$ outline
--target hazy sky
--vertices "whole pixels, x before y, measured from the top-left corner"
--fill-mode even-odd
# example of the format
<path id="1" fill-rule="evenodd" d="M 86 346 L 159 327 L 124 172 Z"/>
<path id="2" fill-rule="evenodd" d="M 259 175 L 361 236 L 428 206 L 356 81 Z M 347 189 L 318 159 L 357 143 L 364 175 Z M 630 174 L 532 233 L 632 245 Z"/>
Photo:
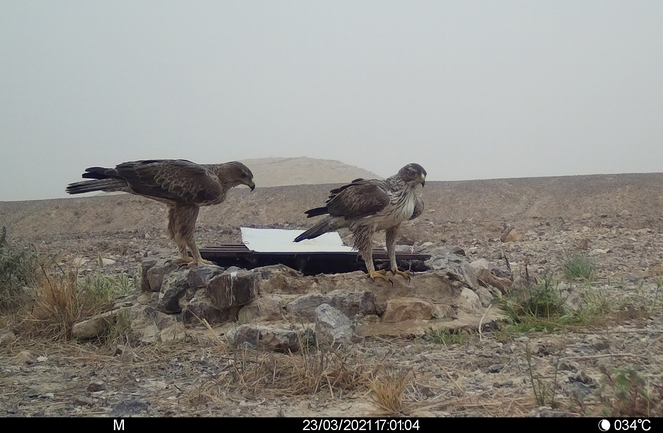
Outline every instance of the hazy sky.
<path id="1" fill-rule="evenodd" d="M 127 160 L 151 158 L 186 158 L 203 164 L 251 158 L 304 156 L 340 160 L 388 177 L 408 162 L 419 162 L 428 170 L 428 180 L 443 180 L 663 171 L 663 1 L 465 1 L 142 1 L 18 1 L 0 0 L 0 201 L 65 197 L 65 184 L 78 180 L 87 166 L 112 166 Z"/>

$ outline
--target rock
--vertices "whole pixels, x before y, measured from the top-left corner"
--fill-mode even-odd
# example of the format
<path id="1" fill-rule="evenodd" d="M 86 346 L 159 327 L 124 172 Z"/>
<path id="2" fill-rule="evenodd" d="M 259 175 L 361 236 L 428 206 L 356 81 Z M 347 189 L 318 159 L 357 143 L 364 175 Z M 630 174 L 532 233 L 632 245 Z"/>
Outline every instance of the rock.
<path id="1" fill-rule="evenodd" d="M 16 341 L 16 335 L 9 329 L 3 329 L 1 330 L 0 331 L 0 345 L 8 345 Z"/>
<path id="2" fill-rule="evenodd" d="M 108 328 L 110 326 L 116 323 L 118 310 L 114 310 L 93 317 L 91 318 L 74 324 L 72 328 L 72 337 L 81 340 L 91 339 L 96 338 L 104 334 Z"/>
<path id="3" fill-rule="evenodd" d="M 165 276 L 170 273 L 179 269 L 179 267 L 170 260 L 166 260 L 162 259 L 147 268 L 147 270 L 143 269 L 143 281 L 141 284 L 142 289 L 146 291 L 157 292 L 161 291 L 161 286 Z M 145 280 L 147 280 L 147 284 L 143 284 Z M 143 261 L 144 264 L 147 261 Z"/>
<path id="4" fill-rule="evenodd" d="M 459 307 L 469 313 L 477 314 L 477 315 L 481 314 L 483 310 L 481 302 L 477 294 L 473 291 L 467 288 L 463 288 L 459 297 L 458 302 Z"/>
<path id="5" fill-rule="evenodd" d="M 504 368 L 504 364 L 492 364 L 494 365 L 489 366 L 486 372 L 489 373 L 498 373 Z"/>
<path id="6" fill-rule="evenodd" d="M 99 381 L 93 381 L 88 384 L 87 388 L 86 388 L 88 392 L 97 392 L 102 390 L 106 387 L 103 381 L 97 380 Z"/>
<path id="7" fill-rule="evenodd" d="M 24 364 L 31 365 L 35 363 L 36 361 L 36 356 L 31 353 L 32 352 L 26 351 L 20 351 L 13 359 L 14 363 L 17 364 Z"/>
<path id="8" fill-rule="evenodd" d="M 475 292 L 479 298 L 482 306 L 486 308 L 493 304 L 494 300 L 494 296 L 491 294 L 489 290 L 483 287 L 479 287 Z"/>
<path id="9" fill-rule="evenodd" d="M 333 346 L 344 345 L 350 343 L 354 335 L 354 331 L 352 326 L 348 317 L 335 308 L 327 304 L 322 304 L 315 309 L 315 328 L 316 336 L 319 342 Z"/>
<path id="10" fill-rule="evenodd" d="M 222 310 L 220 310 L 211 303 L 206 290 L 202 289 L 197 291 L 192 299 L 191 299 L 183 310 L 182 317 L 184 323 L 191 324 L 200 324 L 202 319 L 206 319 L 209 324 L 221 324 L 232 319 L 232 310 L 229 308 Z"/>
<path id="11" fill-rule="evenodd" d="M 576 243 L 576 248 L 579 250 L 588 250 L 590 245 L 590 240 L 586 238 L 582 238 L 584 239 L 579 240 L 577 244 Z"/>
<path id="12" fill-rule="evenodd" d="M 585 341 L 593 348 L 597 351 L 604 351 L 610 349 L 611 343 L 609 339 L 598 336 L 588 336 Z"/>
<path id="13" fill-rule="evenodd" d="M 491 286 L 497 288 L 503 295 L 512 285 L 512 281 L 507 278 L 502 278 L 494 275 L 489 269 L 485 268 L 481 268 L 477 273 L 476 277 L 479 285 L 484 287 Z"/>
<path id="14" fill-rule="evenodd" d="M 148 293 L 142 293 L 137 297 L 136 302 L 138 304 L 142 305 L 146 305 L 150 302 L 152 301 L 152 295 L 156 295 L 156 300 L 158 300 L 158 295 L 155 293 L 146 292 Z"/>
<path id="15" fill-rule="evenodd" d="M 430 270 L 451 270 L 462 263 L 466 263 L 467 259 L 462 255 L 456 254 L 444 249 L 436 249 L 428 253 L 432 256 L 424 263 Z"/>
<path id="16" fill-rule="evenodd" d="M 123 401 L 113 407 L 112 411 L 110 412 L 109 416 L 117 418 L 128 417 L 139 414 L 149 409 L 149 404 L 142 400 L 138 398 L 134 398 L 127 401 Z"/>
<path id="17" fill-rule="evenodd" d="M 311 290 L 311 282 L 310 278 L 304 278 L 302 273 L 295 270 L 284 265 L 277 265 L 267 266 L 254 269 L 252 272 L 256 273 L 259 295 L 272 294 L 305 294 Z"/>
<path id="18" fill-rule="evenodd" d="M 314 320 L 315 314 L 315 309 L 322 304 L 331 302 L 331 296 L 320 294 L 322 293 L 313 293 L 305 295 L 299 297 L 285 306 L 287 313 L 297 317 L 309 320 Z"/>
<path id="19" fill-rule="evenodd" d="M 84 396 L 73 396 L 72 398 L 72 402 L 74 405 L 85 406 L 93 406 L 95 401 L 92 398 Z"/>
<path id="20" fill-rule="evenodd" d="M 519 242 L 523 240 L 524 236 L 519 232 L 515 230 L 510 230 L 506 236 L 502 236 L 501 238 L 502 242 L 508 243 L 511 242 Z"/>
<path id="21" fill-rule="evenodd" d="M 159 334 L 159 338 L 161 342 L 170 342 L 175 341 L 182 340 L 186 337 L 186 333 L 184 327 L 182 323 L 177 322 L 172 325 L 161 330 Z"/>
<path id="22" fill-rule="evenodd" d="M 164 276 L 162 282 L 157 308 L 161 311 L 168 314 L 179 313 L 183 310 L 179 302 L 185 294 L 186 290 L 189 289 L 188 278 L 189 270 L 179 273 L 171 273 Z"/>
<path id="23" fill-rule="evenodd" d="M 439 304 L 435 304 L 433 309 L 432 316 L 433 319 L 456 319 L 457 315 L 456 311 L 453 307 L 449 305 Z"/>
<path id="24" fill-rule="evenodd" d="M 425 300 L 414 298 L 400 298 L 398 299 L 392 299 L 387 301 L 386 310 L 382 318 L 382 322 L 399 322 L 407 320 L 430 320 L 433 316 L 433 304 Z"/>
<path id="25" fill-rule="evenodd" d="M 244 324 L 260 320 L 271 321 L 276 320 L 280 320 L 283 318 L 284 308 L 280 297 L 273 295 L 266 295 L 255 299 L 240 309 L 238 315 L 238 322 Z"/>
<path id="26" fill-rule="evenodd" d="M 152 291 L 148 276 L 148 271 L 159 261 L 155 258 L 151 257 L 152 258 L 144 258 L 141 262 L 141 291 L 144 292 L 152 292 Z"/>
<path id="27" fill-rule="evenodd" d="M 226 309 L 229 307 L 242 306 L 247 304 L 255 298 L 256 294 L 257 278 L 255 272 L 242 270 L 228 272 L 228 270 L 223 273 L 215 276 L 211 278 L 207 287 L 207 294 L 213 306 L 220 310 Z"/>
<path id="28" fill-rule="evenodd" d="M 151 324 L 144 327 L 138 330 L 137 332 L 140 336 L 140 341 L 143 343 L 151 343 L 158 342 L 160 337 L 160 330 L 155 324 Z"/>
<path id="29" fill-rule="evenodd" d="M 334 290 L 326 295 L 331 298 L 329 304 L 347 316 L 352 318 L 358 315 L 362 316 L 371 315 L 380 315 L 384 312 L 384 308 L 379 308 L 375 294 L 370 291 L 355 292 L 355 291 Z"/>
<path id="30" fill-rule="evenodd" d="M 489 262 L 485 258 L 481 258 L 473 261 L 469 265 L 478 273 L 482 270 L 489 270 L 490 268 Z"/>
<path id="31" fill-rule="evenodd" d="M 269 326 L 248 324 L 242 325 L 226 333 L 227 338 L 235 345 L 247 347 L 253 349 L 262 349 L 274 351 L 285 352 L 289 350 L 294 352 L 299 350 L 299 340 L 297 332 Z"/>
<path id="32" fill-rule="evenodd" d="M 187 284 L 190 289 L 198 289 L 207 287 L 212 279 L 219 274 L 223 273 L 224 269 L 215 265 L 201 265 L 190 268 L 187 274 Z"/>
<path id="33" fill-rule="evenodd" d="M 73 259 L 72 260 L 72 265 L 77 268 L 78 268 L 84 265 L 90 261 L 89 259 L 80 257 L 78 257 Z"/>
<path id="34" fill-rule="evenodd" d="M 464 281 L 473 289 L 475 290 L 479 288 L 479 284 L 476 271 L 468 262 L 464 261 L 458 266 L 454 267 L 454 271 L 458 274 L 462 276 Z"/>

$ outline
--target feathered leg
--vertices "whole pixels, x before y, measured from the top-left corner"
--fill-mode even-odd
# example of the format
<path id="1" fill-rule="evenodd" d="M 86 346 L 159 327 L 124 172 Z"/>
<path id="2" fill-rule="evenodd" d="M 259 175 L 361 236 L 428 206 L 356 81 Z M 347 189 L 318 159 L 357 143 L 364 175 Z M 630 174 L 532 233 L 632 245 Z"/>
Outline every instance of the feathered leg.
<path id="1" fill-rule="evenodd" d="M 210 261 L 203 259 L 201 256 L 194 239 L 192 235 L 188 242 L 187 240 L 187 245 L 192 253 L 193 259 L 187 266 L 190 267 L 194 266 L 198 264 L 202 264 L 213 265 L 214 263 Z"/>
<path id="2" fill-rule="evenodd" d="M 406 270 L 407 271 L 399 271 L 397 265 L 395 249 L 396 239 L 400 226 L 400 224 L 386 230 L 386 245 L 389 261 L 390 259 L 390 266 L 391 272 L 395 275 L 397 274 L 410 279 L 410 272 Z"/>
<path id="3" fill-rule="evenodd" d="M 169 216 L 168 233 L 177 245 L 181 258 L 174 261 L 177 265 L 186 264 L 189 268 L 200 263 L 212 264 L 212 262 L 203 260 L 195 243 L 194 235 L 196 222 L 199 210 L 198 205 L 176 205 L 169 207 Z M 192 258 L 188 257 L 187 246 L 192 254 Z"/>
<path id="4" fill-rule="evenodd" d="M 370 226 L 360 226 L 353 231 L 354 239 L 354 245 L 359 251 L 361 256 L 365 263 L 368 273 L 369 278 L 373 280 L 376 278 L 380 278 L 386 280 L 390 279 L 385 275 L 385 271 L 375 271 L 372 255 L 372 240 L 375 229 L 372 225 Z"/>
<path id="5" fill-rule="evenodd" d="M 178 206 L 174 205 L 168 205 L 168 225 L 167 230 L 169 237 L 175 242 L 181 257 L 173 262 L 178 265 L 187 264 L 191 262 L 191 260 L 188 256 L 186 247 L 186 243 L 181 240 L 179 227 L 180 227 L 179 219 L 181 212 Z"/>

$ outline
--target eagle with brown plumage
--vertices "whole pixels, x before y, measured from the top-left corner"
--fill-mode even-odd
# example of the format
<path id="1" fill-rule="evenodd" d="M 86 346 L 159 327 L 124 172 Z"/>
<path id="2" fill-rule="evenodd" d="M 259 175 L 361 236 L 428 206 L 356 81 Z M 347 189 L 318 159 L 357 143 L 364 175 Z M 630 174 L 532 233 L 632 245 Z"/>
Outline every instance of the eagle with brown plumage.
<path id="1" fill-rule="evenodd" d="M 423 212 L 424 204 L 418 194 L 418 186 L 424 186 L 427 173 L 421 165 L 412 163 L 401 168 L 397 174 L 384 180 L 371 179 L 373 180 L 357 179 L 346 185 L 330 191 L 326 206 L 312 209 L 305 212 L 308 218 L 323 215 L 328 215 L 325 219 L 295 238 L 295 242 L 316 238 L 325 233 L 347 227 L 353 234 L 354 246 L 359 252 L 367 267 L 368 275 L 371 279 L 380 278 L 389 280 L 384 269 L 376 272 L 372 257 L 372 239 L 376 231 L 386 230 L 386 245 L 392 275 L 398 274 L 409 278 L 409 271 L 400 271 L 397 266 L 395 250 L 396 237 L 402 222 L 416 218 Z"/>
<path id="2" fill-rule="evenodd" d="M 190 267 L 201 263 L 212 264 L 202 258 L 194 240 L 195 227 L 200 207 L 219 204 L 225 201 L 228 190 L 239 185 L 246 185 L 253 191 L 255 187 L 252 172 L 241 162 L 231 162 L 219 164 L 197 164 L 187 160 L 141 160 L 121 163 L 114 168 L 92 167 L 86 169 L 82 177 L 90 180 L 68 184 L 66 191 L 70 194 L 78 194 L 96 191 L 112 192 L 121 191 L 145 197 L 168 204 L 168 233 L 177 245 L 181 258 L 174 262 L 178 264 L 186 264 Z M 192 257 L 188 256 L 187 248 L 191 253 Z"/>

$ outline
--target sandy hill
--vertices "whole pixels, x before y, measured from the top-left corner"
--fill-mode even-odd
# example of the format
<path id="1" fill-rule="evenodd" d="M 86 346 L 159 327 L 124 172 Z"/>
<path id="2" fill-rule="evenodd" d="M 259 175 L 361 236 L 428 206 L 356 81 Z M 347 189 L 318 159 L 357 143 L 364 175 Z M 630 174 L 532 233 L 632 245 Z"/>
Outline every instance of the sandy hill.
<path id="1" fill-rule="evenodd" d="M 353 166 L 334 160 L 326 160 L 303 157 L 289 158 L 274 158 L 249 159 L 241 161 L 251 169 L 258 187 L 268 187 L 294 185 L 338 183 L 348 182 L 357 178 L 381 178 L 375 174 L 361 168 Z"/>

